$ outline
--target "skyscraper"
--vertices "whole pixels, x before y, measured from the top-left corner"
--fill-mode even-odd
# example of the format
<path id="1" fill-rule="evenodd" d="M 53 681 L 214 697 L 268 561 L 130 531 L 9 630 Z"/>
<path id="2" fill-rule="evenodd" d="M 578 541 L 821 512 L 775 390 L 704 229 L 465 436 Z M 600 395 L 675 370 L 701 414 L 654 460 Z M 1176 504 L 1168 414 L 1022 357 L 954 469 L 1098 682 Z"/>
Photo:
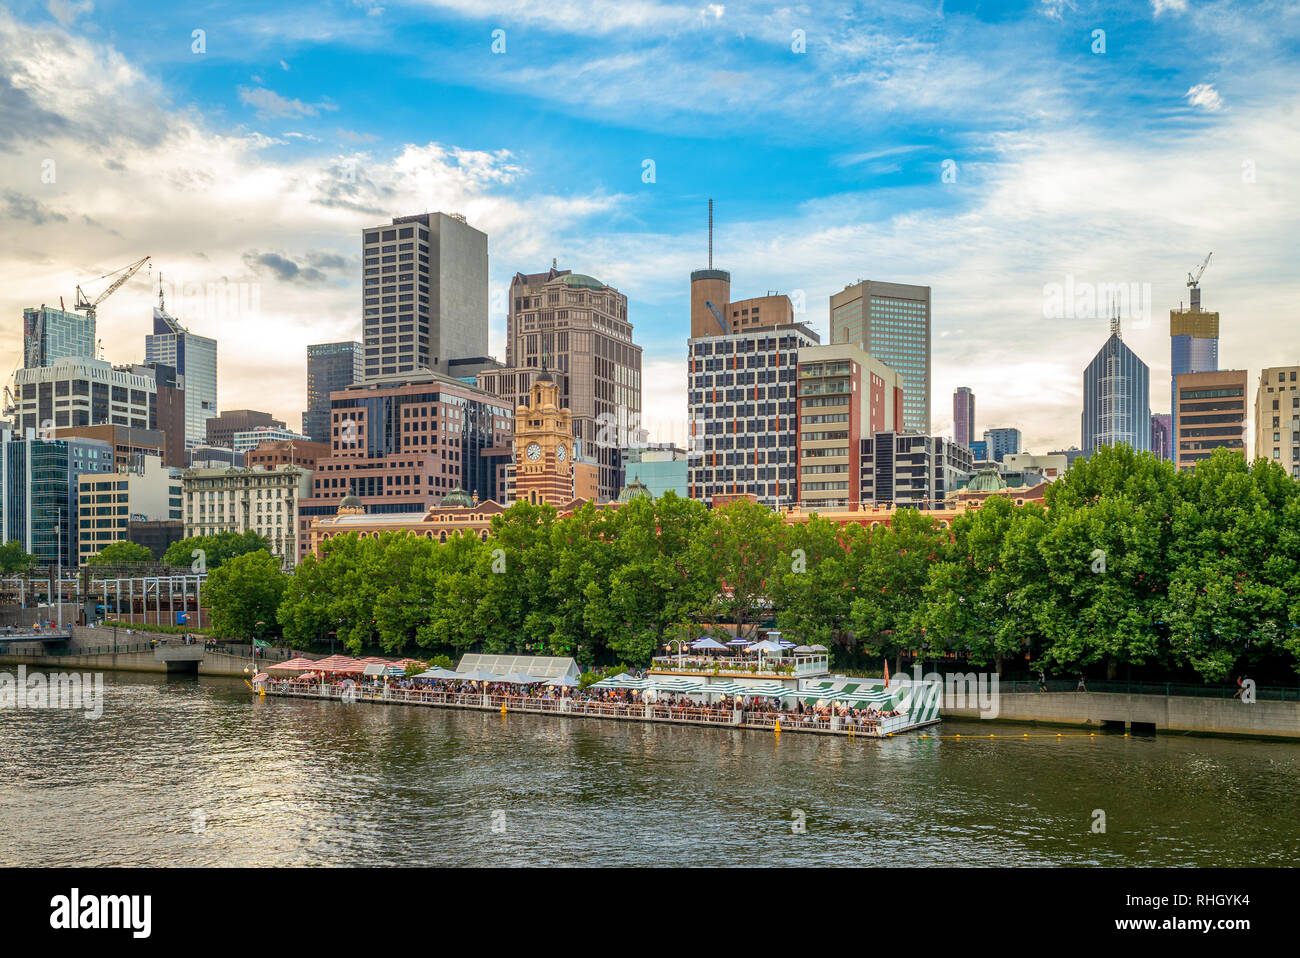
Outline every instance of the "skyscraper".
<path id="1" fill-rule="evenodd" d="M 183 381 L 177 384 L 184 390 L 185 408 L 185 448 L 192 448 L 206 442 L 206 420 L 217 415 L 217 340 L 190 332 L 168 313 L 162 303 L 160 293 L 160 304 L 153 309 L 154 333 L 146 336 L 146 363 L 160 363 L 172 367 Z"/>
<path id="2" fill-rule="evenodd" d="M 641 347 L 633 343 L 633 328 L 628 319 L 627 297 L 597 278 L 553 266 L 550 270 L 534 274 L 516 273 L 511 282 L 507 320 L 506 367 L 481 371 L 476 381 L 479 387 L 500 397 L 514 408 L 527 403 L 532 384 L 545 364 L 559 389 L 558 405 L 570 411 L 575 450 L 581 458 L 593 458 L 599 463 L 598 487 L 601 500 L 613 499 L 621 487 L 621 451 L 639 427 L 641 412 Z"/>
<path id="3" fill-rule="evenodd" d="M 24 348 L 24 367 L 29 368 L 53 365 L 64 359 L 96 359 L 96 323 L 93 313 L 88 315 L 56 309 L 43 305 L 38 308 L 25 309 L 23 313 Z"/>
<path id="4" fill-rule="evenodd" d="M 849 286 L 830 297 L 830 339 L 832 343 L 855 343 L 902 375 L 904 382 L 903 429 L 929 435 L 931 416 L 930 390 L 931 378 L 931 288 L 927 287 L 867 280 Z"/>
<path id="5" fill-rule="evenodd" d="M 307 346 L 307 409 L 302 416 L 302 433 L 314 441 L 328 443 L 330 439 L 330 393 L 358 382 L 363 378 L 364 368 L 362 345 L 358 342 L 336 342 Z"/>
<path id="6" fill-rule="evenodd" d="M 463 215 L 436 212 L 394 218 L 391 224 L 362 229 L 363 285 L 364 377 L 411 373 L 426 369 L 448 374 L 450 360 L 486 357 L 488 338 L 488 235 L 468 225 Z"/>
<path id="7" fill-rule="evenodd" d="M 954 438 L 956 443 L 969 447 L 975 432 L 975 398 L 971 388 L 964 386 L 959 386 L 953 395 Z"/>
<path id="8" fill-rule="evenodd" d="M 1218 370 L 1219 312 L 1202 311 L 1199 283 L 1200 276 L 1208 262 L 1208 258 L 1195 274 L 1189 274 L 1190 308 L 1170 311 L 1171 363 L 1171 428 L 1175 449 L 1171 458 L 1177 460 L 1178 437 L 1180 433 L 1178 421 L 1177 378 L 1186 373 L 1213 372 Z"/>
<path id="9" fill-rule="evenodd" d="M 821 344 L 818 335 L 804 324 L 785 324 L 767 327 L 753 327 L 729 335 L 694 337 L 688 340 L 688 434 L 689 448 L 688 489 L 691 497 L 713 503 L 716 497 L 752 495 L 772 508 L 794 504 L 798 493 L 796 472 L 799 430 L 847 428 L 850 413 L 810 410 L 801 419 L 797 407 L 797 373 L 800 350 Z"/>
<path id="10" fill-rule="evenodd" d="M 1081 416 L 1082 448 L 1089 454 L 1102 447 L 1126 443 L 1137 451 L 1150 451 L 1149 368 L 1121 339 L 1119 318 L 1111 321 L 1111 334 L 1101 349 L 1085 369 L 1083 376 L 1084 405 Z"/>

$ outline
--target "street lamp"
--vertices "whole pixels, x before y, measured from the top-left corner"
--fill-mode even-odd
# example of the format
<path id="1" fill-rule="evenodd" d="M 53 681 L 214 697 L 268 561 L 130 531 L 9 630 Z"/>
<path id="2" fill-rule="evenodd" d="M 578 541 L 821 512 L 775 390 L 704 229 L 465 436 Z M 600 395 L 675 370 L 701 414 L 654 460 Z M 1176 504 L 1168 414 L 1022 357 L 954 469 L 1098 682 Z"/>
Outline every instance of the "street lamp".
<path id="1" fill-rule="evenodd" d="M 665 650 L 671 654 L 672 650 L 672 644 L 675 643 L 678 645 L 678 666 L 680 671 L 682 668 L 682 660 L 683 650 L 686 640 L 681 638 L 670 640 L 665 646 Z"/>

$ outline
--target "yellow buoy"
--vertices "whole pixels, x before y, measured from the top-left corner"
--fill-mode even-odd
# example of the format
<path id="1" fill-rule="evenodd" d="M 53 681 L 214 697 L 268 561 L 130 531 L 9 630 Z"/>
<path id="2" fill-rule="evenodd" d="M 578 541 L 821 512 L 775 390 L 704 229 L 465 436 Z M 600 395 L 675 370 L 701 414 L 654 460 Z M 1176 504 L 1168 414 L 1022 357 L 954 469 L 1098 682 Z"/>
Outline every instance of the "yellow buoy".
<path id="1" fill-rule="evenodd" d="M 778 736 L 781 734 L 781 727 L 780 722 L 781 721 L 777 720 L 774 727 L 774 734 Z"/>
<path id="2" fill-rule="evenodd" d="M 503 702 L 500 712 L 503 716 L 507 714 L 507 709 L 505 704 Z"/>

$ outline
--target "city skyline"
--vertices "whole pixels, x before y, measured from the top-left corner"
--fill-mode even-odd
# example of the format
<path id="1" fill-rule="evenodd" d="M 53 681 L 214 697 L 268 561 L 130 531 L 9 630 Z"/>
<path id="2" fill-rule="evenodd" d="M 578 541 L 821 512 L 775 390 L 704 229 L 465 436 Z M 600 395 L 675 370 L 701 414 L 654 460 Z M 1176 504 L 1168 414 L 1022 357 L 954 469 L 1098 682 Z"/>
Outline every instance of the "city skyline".
<path id="1" fill-rule="evenodd" d="M 1163 2 L 1129 11 L 1026 4 L 1018 21 L 993 24 L 962 8 L 907 7 L 839 22 L 833 13 L 721 9 L 708 15 L 652 4 L 597 17 L 582 3 L 543 18 L 518 5 L 328 10 L 301 28 L 284 12 L 215 18 L 197 54 L 190 21 L 150 11 L 151 30 L 129 30 L 144 11 L 114 13 L 122 34 L 104 33 L 105 14 L 29 4 L 0 15 L 0 58 L 19 82 L 13 117 L 34 135 L 0 157 L 3 291 L 0 308 L 11 324 L 0 361 L 20 363 L 22 309 L 72 301 L 75 287 L 148 253 L 154 262 L 99 308 L 99 336 L 112 363 L 135 363 L 162 272 L 170 311 L 193 332 L 222 342 L 220 408 L 264 408 L 292 423 L 306 406 L 302 360 L 306 345 L 361 337 L 359 230 L 417 210 L 459 212 L 489 236 L 489 352 L 503 361 L 508 277 L 553 259 L 622 290 L 645 357 L 646 421 L 652 440 L 684 442 L 690 271 L 707 262 L 706 199 L 716 197 L 714 263 L 732 272 L 745 296 L 776 288 L 796 299 L 797 317 L 826 338 L 829 295 L 862 278 L 926 285 L 933 290 L 933 432 L 952 434 L 945 397 L 960 383 L 981 395 L 981 419 L 1021 427 L 1028 450 L 1078 445 L 1079 370 L 1105 338 L 1103 288 L 1135 288 L 1124 339 L 1151 368 L 1153 412 L 1166 412 L 1168 339 L 1160 317 L 1188 299 L 1185 276 L 1212 248 L 1216 255 L 1202 282 L 1204 307 L 1222 314 L 1222 366 L 1251 372 L 1300 359 L 1288 318 L 1287 251 L 1295 247 L 1298 200 L 1286 186 L 1289 155 L 1299 144 L 1286 50 L 1298 33 L 1295 21 L 1261 6 L 1203 8 Z M 1009 53 L 1047 45 L 1067 76 L 1022 91 L 1027 65 L 996 71 L 962 51 L 983 41 Z M 714 74 L 648 84 L 624 59 L 649 49 L 685 62 L 707 50 L 717 58 Z M 365 56 L 375 75 L 336 83 L 329 67 L 341 56 Z M 1091 314 L 1072 299 L 1051 316 L 1055 287 L 1089 290 Z M 425 58 L 377 55 L 399 30 Z M 400 80 L 409 87 L 379 111 L 366 99 Z M 962 122 L 972 96 L 1009 105 Z M 186 287 L 216 285 L 225 307 L 185 296 Z M 1210 62 L 1188 56 L 1208 30 L 1217 40 Z M 484 133 L 482 109 L 500 110 L 504 133 Z M 591 132 L 581 158 L 565 147 L 576 130 Z M 548 120 L 553 135 L 518 125 L 527 114 Z M 721 98 L 682 95 L 711 80 Z M 444 55 L 446 75 L 430 74 L 429 53 Z M 722 134 L 754 148 L 720 150 Z M 436 115 L 414 110 L 440 94 Z M 496 30 L 504 30 L 504 53 L 491 52 Z M 868 152 L 861 134 L 883 123 Z M 86 151 L 85 131 L 107 145 Z"/>

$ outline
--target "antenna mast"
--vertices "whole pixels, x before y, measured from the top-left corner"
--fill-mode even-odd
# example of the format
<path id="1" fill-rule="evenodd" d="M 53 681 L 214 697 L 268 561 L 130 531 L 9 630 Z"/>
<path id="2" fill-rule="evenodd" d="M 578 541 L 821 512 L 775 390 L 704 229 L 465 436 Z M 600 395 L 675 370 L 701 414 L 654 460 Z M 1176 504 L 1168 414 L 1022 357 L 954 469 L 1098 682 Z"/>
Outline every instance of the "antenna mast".
<path id="1" fill-rule="evenodd" d="M 708 265 L 711 270 L 713 266 L 713 201 L 711 197 L 708 201 Z"/>

